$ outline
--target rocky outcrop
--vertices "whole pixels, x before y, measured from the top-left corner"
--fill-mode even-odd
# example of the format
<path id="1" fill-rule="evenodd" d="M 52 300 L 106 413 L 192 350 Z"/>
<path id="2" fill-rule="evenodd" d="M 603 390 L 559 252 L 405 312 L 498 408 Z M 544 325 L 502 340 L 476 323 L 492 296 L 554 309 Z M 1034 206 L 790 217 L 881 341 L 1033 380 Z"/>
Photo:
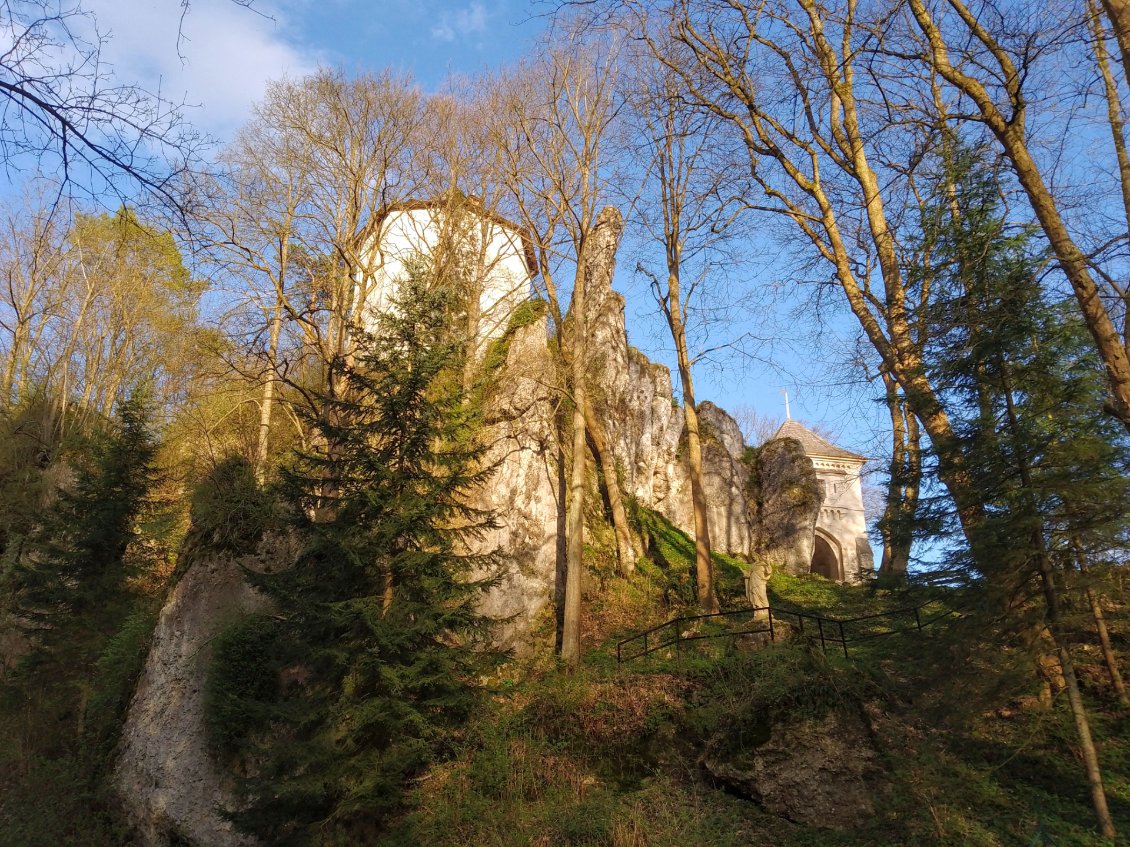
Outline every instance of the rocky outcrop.
<path id="1" fill-rule="evenodd" d="M 564 508 L 558 493 L 558 449 L 554 424 L 554 365 L 547 347 L 546 319 L 540 318 L 509 333 L 506 359 L 485 411 L 489 447 L 485 460 L 496 467 L 490 480 L 475 496 L 476 505 L 495 514 L 498 525 L 473 543 L 478 552 L 497 551 L 502 557 L 499 583 L 484 596 L 480 611 L 500 621 L 494 634 L 500 646 L 522 650 L 532 646 L 527 636 L 540 612 L 551 602 L 555 586 L 558 554 L 558 520 Z"/>
<path id="2" fill-rule="evenodd" d="M 750 500 L 753 536 L 756 540 L 753 551 L 756 557 L 774 570 L 797 574 L 809 572 L 812 559 L 816 524 L 824 495 L 816 474 L 800 443 L 790 438 L 771 440 L 759 448 L 751 458 Z"/>
<path id="3" fill-rule="evenodd" d="M 883 775 L 868 727 L 861 713 L 836 709 L 821 717 L 785 717 L 774 722 L 759 739 L 746 728 L 731 727 L 711 739 L 699 762 L 711 777 L 734 792 L 760 803 L 769 812 L 797 823 L 839 830 L 855 828 L 873 817 L 876 791 L 883 783 Z"/>
<path id="4" fill-rule="evenodd" d="M 750 469 L 744 462 L 745 444 L 738 424 L 728 413 L 710 402 L 702 402 L 697 407 L 702 444 L 704 485 L 708 507 L 708 521 L 712 545 L 717 549 L 736 555 L 749 556 L 753 549 L 753 536 L 746 491 L 749 483 Z M 678 467 L 687 477 L 685 488 L 689 500 L 689 473 L 685 463 L 680 462 Z M 693 527 L 693 516 L 688 516 L 688 523 L 679 526 Z"/>
<path id="5" fill-rule="evenodd" d="M 610 287 L 611 274 L 590 277 L 586 303 L 589 352 L 588 383 L 593 403 L 606 426 L 609 443 L 623 474 L 624 490 L 643 505 L 658 511 L 686 532 L 693 532 L 693 514 L 683 412 L 673 395 L 671 375 L 666 367 L 651 362 L 642 353 L 629 345 L 625 325 L 625 300 Z M 752 536 L 746 494 L 748 470 L 742 462 L 744 445 L 738 424 L 721 409 L 707 402 L 698 407 L 703 444 L 703 470 L 713 547 L 732 554 L 744 556 L 751 554 Z"/>
<path id="6" fill-rule="evenodd" d="M 178 582 L 159 617 L 150 652 L 127 715 L 113 782 L 136 829 L 136 842 L 147 847 L 184 843 L 226 847 L 256 843 L 237 834 L 221 812 L 230 807 L 225 776 L 210 754 L 205 723 L 205 686 L 213 639 L 228 623 L 262 607 L 264 600 L 248 586 L 238 566 L 228 558 L 201 557 L 191 564 Z"/>

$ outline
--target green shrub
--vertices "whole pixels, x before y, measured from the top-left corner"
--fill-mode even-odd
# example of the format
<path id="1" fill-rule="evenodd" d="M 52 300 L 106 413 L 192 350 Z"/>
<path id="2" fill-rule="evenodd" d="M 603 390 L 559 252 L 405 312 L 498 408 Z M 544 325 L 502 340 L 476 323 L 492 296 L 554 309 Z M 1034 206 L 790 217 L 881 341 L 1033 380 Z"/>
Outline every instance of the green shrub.
<path id="1" fill-rule="evenodd" d="M 220 751 L 234 753 L 242 751 L 254 731 L 264 728 L 270 722 L 272 711 L 268 705 L 274 698 L 284 660 L 284 653 L 280 641 L 280 628 L 277 621 L 266 616 L 257 615 L 242 620 L 228 627 L 217 636 L 207 680 L 205 712 L 209 740 Z"/>
<path id="2" fill-rule="evenodd" d="M 145 606 L 132 612 L 115 635 L 108 640 L 96 663 L 93 688 L 86 710 L 85 721 L 86 730 L 85 747 L 98 765 L 106 765 L 118 738 L 135 684 L 143 669 L 156 622 L 156 609 L 152 606 Z"/>

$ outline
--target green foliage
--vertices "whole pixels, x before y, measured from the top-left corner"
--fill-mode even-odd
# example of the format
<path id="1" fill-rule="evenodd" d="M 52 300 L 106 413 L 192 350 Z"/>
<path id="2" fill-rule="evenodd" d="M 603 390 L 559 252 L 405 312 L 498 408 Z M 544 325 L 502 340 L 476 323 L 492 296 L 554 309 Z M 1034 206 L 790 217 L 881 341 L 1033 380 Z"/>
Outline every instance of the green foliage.
<path id="1" fill-rule="evenodd" d="M 633 505 L 631 518 L 644 540 L 645 555 L 637 564 L 638 569 L 654 582 L 663 595 L 667 607 L 681 606 L 688 607 L 695 605 L 693 579 L 695 556 L 694 541 L 660 514 L 649 509 Z M 744 574 L 742 563 L 730 556 L 712 550 L 716 589 L 723 606 L 738 604 L 744 597 Z"/>
<path id="2" fill-rule="evenodd" d="M 887 652 L 861 652 L 849 661 L 819 654 L 799 641 L 706 661 L 683 660 L 622 668 L 588 665 L 576 672 L 508 670 L 517 677 L 468 728 L 452 760 L 433 766 L 415 790 L 413 807 L 372 844 L 446 847 L 480 843 L 516 847 L 543 842 L 618 847 L 703 845 L 707 847 L 899 847 L 908 843 L 928 847 L 1007 846 L 1046 842 L 1065 847 L 1099 847 L 1105 842 L 1094 832 L 1085 782 L 1063 744 L 1072 734 L 1070 713 L 1061 702 L 1050 711 L 1020 707 L 1005 717 L 980 711 L 974 721 L 943 735 L 922 702 L 932 700 L 919 668 L 921 654 L 945 645 L 908 637 L 886 639 L 899 646 Z M 697 764 L 708 740 L 716 752 L 730 745 L 736 762 L 770 732 L 772 721 L 821 717 L 832 710 L 849 711 L 867 722 L 887 778 L 874 794 L 876 816 L 856 830 L 840 832 L 786 821 L 713 785 Z M 801 605 L 814 601 L 830 613 L 882 611 L 900 602 L 900 595 L 794 577 L 774 578 L 775 603 Z M 1117 817 L 1129 813 L 1130 744 L 1124 717 L 1100 712 L 1093 717 Z M 911 586 L 911 590 L 944 603 L 947 592 Z"/>
<path id="3" fill-rule="evenodd" d="M 151 603 L 142 603 L 133 609 L 120 628 L 105 644 L 95 664 L 93 681 L 84 716 L 84 754 L 92 769 L 97 772 L 104 769 L 112 758 L 135 684 L 142 671 L 157 620 L 156 610 Z"/>
<path id="4" fill-rule="evenodd" d="M 153 467 L 156 447 L 142 398 L 135 395 L 120 404 L 116 425 L 94 443 L 89 463 L 78 467 L 73 488 L 59 492 L 57 503 L 42 518 L 9 574 L 18 613 L 43 638 L 50 641 L 63 615 L 93 612 L 120 602 L 127 590 L 126 581 L 133 574 L 125 555 L 128 547 L 138 537 L 137 524 L 156 479 Z"/>
<path id="5" fill-rule="evenodd" d="M 280 635 L 281 623 L 272 617 L 253 616 L 227 627 L 214 641 L 212 662 L 207 681 L 205 711 L 209 740 L 221 751 L 227 753 L 241 753 L 256 732 L 266 730 L 274 714 L 271 704 L 279 684 L 279 675 L 285 664 Z"/>
<path id="6" fill-rule="evenodd" d="M 193 542 L 202 545 L 211 552 L 235 557 L 253 553 L 265 531 L 277 518 L 275 500 L 259 486 L 250 463 L 242 457 L 233 456 L 222 460 L 194 490 L 191 499 L 191 531 Z"/>
<path id="7" fill-rule="evenodd" d="M 6 843 L 47 847 L 60 844 L 96 846 L 126 843 L 126 827 L 119 817 L 110 774 L 126 710 L 143 665 L 156 619 L 156 605 L 144 600 L 117 607 L 117 615 L 86 615 L 72 619 L 54 641 L 51 653 L 38 652 L 0 681 L 0 827 Z M 116 630 L 109 629 L 111 616 L 121 621 Z"/>
<path id="8" fill-rule="evenodd" d="M 506 329 L 502 336 L 492 341 L 487 350 L 481 366 L 483 372 L 490 375 L 505 364 L 513 337 L 519 330 L 545 318 L 548 307 L 546 301 L 539 299 L 529 299 L 514 309 L 510 316 Z"/>
<path id="9" fill-rule="evenodd" d="M 1120 546 L 1127 540 L 1126 514 L 1130 514 L 1130 459 L 1125 432 L 1117 422 L 1094 412 L 1103 405 L 1105 390 L 1103 371 L 1074 303 L 1059 302 L 1040 285 L 1041 246 L 1030 229 L 1009 230 L 1000 199 L 1002 188 L 981 150 L 949 141 L 922 217 L 921 250 L 933 259 L 915 270 L 911 282 L 932 287 L 931 304 L 925 314 L 931 340 L 926 369 L 947 404 L 967 467 L 980 494 L 985 514 L 972 550 L 960 552 L 954 563 L 973 578 L 987 576 L 1005 592 L 1029 577 L 1042 548 L 1070 547 L 1070 540 L 1099 533 Z M 953 522 L 927 515 L 928 527 L 947 530 Z"/>
<path id="10" fill-rule="evenodd" d="M 291 503 L 291 522 L 305 546 L 294 567 L 278 574 L 249 574 L 278 607 L 277 627 L 251 622 L 231 632 L 221 646 L 213 679 L 214 726 L 227 710 L 249 730 L 269 720 L 269 730 L 240 737 L 228 726 L 218 741 L 229 749 L 246 748 L 252 772 L 244 786 L 249 805 L 235 816 L 237 824 L 278 844 L 370 838 L 403 803 L 405 782 L 436 757 L 478 701 L 477 680 L 497 659 L 486 647 L 489 624 L 475 609 L 476 598 L 493 582 L 480 576 L 494 567 L 495 555 L 464 553 L 460 545 L 492 525 L 492 517 L 466 504 L 465 493 L 487 478 L 477 437 L 478 411 L 461 393 L 461 343 L 447 334 L 450 292 L 417 269 L 403 282 L 394 308 L 380 318 L 377 336 L 363 341 L 356 366 L 336 362 L 330 392 L 321 397 L 312 425 L 320 433 L 323 450 L 303 456 L 285 476 L 284 497 Z M 270 668 L 274 655 L 293 656 L 292 685 L 258 676 L 239 684 L 236 679 L 258 651 Z"/>

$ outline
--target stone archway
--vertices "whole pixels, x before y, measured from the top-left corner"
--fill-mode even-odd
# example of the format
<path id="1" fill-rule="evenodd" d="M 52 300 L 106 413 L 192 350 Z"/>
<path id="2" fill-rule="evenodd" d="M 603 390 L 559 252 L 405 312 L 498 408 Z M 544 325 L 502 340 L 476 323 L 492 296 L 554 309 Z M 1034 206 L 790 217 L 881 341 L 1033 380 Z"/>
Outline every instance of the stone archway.
<path id="1" fill-rule="evenodd" d="M 836 582 L 843 581 L 841 559 L 838 549 L 838 544 L 832 539 L 817 531 L 814 540 L 813 554 L 810 566 L 810 572 L 819 575 Z"/>

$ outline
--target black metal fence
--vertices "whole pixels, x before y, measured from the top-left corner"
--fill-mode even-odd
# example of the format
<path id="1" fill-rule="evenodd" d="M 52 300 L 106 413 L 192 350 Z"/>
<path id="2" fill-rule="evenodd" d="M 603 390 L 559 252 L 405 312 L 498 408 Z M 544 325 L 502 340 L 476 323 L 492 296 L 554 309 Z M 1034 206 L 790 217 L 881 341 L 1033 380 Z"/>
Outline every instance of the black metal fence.
<path id="1" fill-rule="evenodd" d="M 920 606 L 848 618 L 836 618 L 798 610 L 768 606 L 710 614 L 705 614 L 675 618 L 618 642 L 616 649 L 617 663 L 621 664 L 671 646 L 678 652 L 684 643 L 721 638 L 735 639 L 744 635 L 767 634 L 771 641 L 776 641 L 781 622 L 795 625 L 798 634 L 819 641 L 822 650 L 839 647 L 847 658 L 849 654 L 849 645 L 897 634 L 921 631 L 924 626 L 942 617 L 948 616 L 948 612 L 924 620 Z M 691 627 L 716 621 L 729 624 L 730 620 L 744 618 L 738 624 L 717 632 L 703 632 Z"/>

